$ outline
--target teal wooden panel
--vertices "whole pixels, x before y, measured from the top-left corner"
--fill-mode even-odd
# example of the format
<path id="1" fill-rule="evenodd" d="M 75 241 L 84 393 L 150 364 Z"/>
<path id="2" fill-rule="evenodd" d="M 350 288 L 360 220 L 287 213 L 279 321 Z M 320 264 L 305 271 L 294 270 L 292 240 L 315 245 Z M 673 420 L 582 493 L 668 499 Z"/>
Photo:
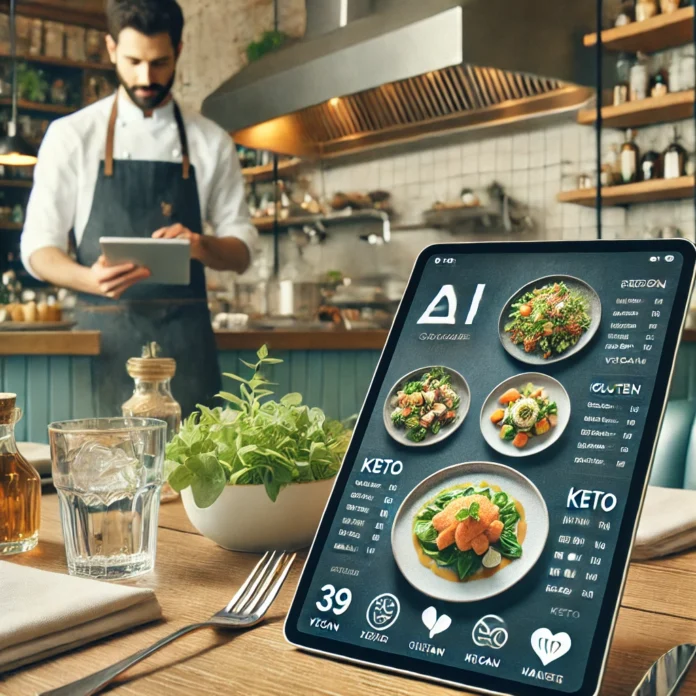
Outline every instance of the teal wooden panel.
<path id="1" fill-rule="evenodd" d="M 49 413 L 49 422 L 53 422 L 71 419 L 72 415 L 71 392 L 72 394 L 71 367 L 71 358 L 67 356 L 51 356 L 49 363 L 49 391 L 48 395 Z"/>
<path id="2" fill-rule="evenodd" d="M 356 388 L 357 360 L 355 351 L 339 353 L 339 365 L 338 376 L 339 382 L 338 389 L 339 403 L 338 418 L 343 419 L 347 418 L 357 412 L 357 402 L 358 400 Z"/>
<path id="3" fill-rule="evenodd" d="M 307 372 L 308 351 L 293 351 L 289 353 L 290 375 L 290 390 L 302 394 L 304 403 L 310 406 L 313 406 L 308 400 L 307 388 L 308 370 Z"/>
<path id="4" fill-rule="evenodd" d="M 323 378 L 321 406 L 328 417 L 333 419 L 340 418 L 340 391 L 341 387 L 340 376 L 340 366 L 341 356 L 345 353 L 336 351 L 325 351 L 323 358 Z"/>
<path id="5" fill-rule="evenodd" d="M 16 425 L 15 430 L 16 439 L 20 441 L 26 441 L 28 432 L 27 423 L 29 419 L 27 412 L 28 401 L 27 398 L 27 377 L 28 359 L 23 356 L 8 356 L 5 360 L 5 388 L 8 392 L 17 394 L 17 406 L 23 410 L 24 415 L 20 422 Z"/>
<path id="6" fill-rule="evenodd" d="M 322 408 L 323 400 L 323 376 L 325 351 L 306 351 L 306 384 L 303 394 L 305 397 L 305 401 L 309 406 Z"/>
<path id="7" fill-rule="evenodd" d="M 273 365 L 268 372 L 268 377 L 275 384 L 269 388 L 273 391 L 275 396 L 279 397 L 292 391 L 290 373 L 291 375 L 290 355 L 290 351 L 273 351 L 270 357 L 283 360 L 281 364 Z"/>
<path id="8" fill-rule="evenodd" d="M 72 418 L 88 418 L 97 416 L 106 417 L 118 416 L 120 414 L 103 413 L 99 413 L 96 404 L 92 387 L 92 362 L 90 358 L 86 357 L 72 357 L 71 384 L 72 384 L 71 401 Z"/>
<path id="9" fill-rule="evenodd" d="M 676 360 L 675 369 L 670 391 L 670 399 L 686 399 L 694 392 L 690 389 L 691 383 L 691 373 L 694 373 L 693 366 L 694 356 L 692 351 L 686 349 L 691 347 L 685 344 L 681 346 Z"/>
<path id="10" fill-rule="evenodd" d="M 380 356 L 380 351 L 372 350 L 358 351 L 357 357 L 356 372 L 356 388 L 358 405 L 356 410 L 358 413 L 362 406 Z"/>
<path id="11" fill-rule="evenodd" d="M 27 440 L 33 442 L 47 442 L 46 430 L 49 419 L 49 356 L 30 356 L 28 360 L 27 379 L 27 405 L 26 409 L 27 433 Z"/>

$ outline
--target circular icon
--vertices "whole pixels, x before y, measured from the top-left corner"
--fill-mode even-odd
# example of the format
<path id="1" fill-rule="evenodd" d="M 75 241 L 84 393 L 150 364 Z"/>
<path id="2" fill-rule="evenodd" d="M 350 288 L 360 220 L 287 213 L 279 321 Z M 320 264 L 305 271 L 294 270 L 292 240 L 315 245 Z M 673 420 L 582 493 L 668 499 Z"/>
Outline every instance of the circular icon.
<path id="1" fill-rule="evenodd" d="M 472 639 L 477 646 L 496 649 L 500 649 L 507 643 L 509 635 L 505 621 L 497 615 L 486 615 L 479 620 L 475 625 L 472 632 Z"/>
<path id="2" fill-rule="evenodd" d="M 437 264 L 441 263 L 441 259 L 439 257 L 435 259 L 435 263 Z"/>
<path id="3" fill-rule="evenodd" d="M 672 255 L 666 255 L 665 257 L 665 261 L 667 262 L 671 262 L 674 261 L 674 256 Z"/>
<path id="4" fill-rule="evenodd" d="M 400 604 L 398 599 L 393 595 L 388 593 L 384 593 L 372 600 L 367 610 L 366 617 L 369 624 L 372 628 L 378 631 L 382 631 L 387 629 L 395 623 L 400 613 Z"/>
<path id="5" fill-rule="evenodd" d="M 653 256 L 651 258 L 650 256 L 650 261 L 653 262 L 657 262 L 657 257 Z"/>

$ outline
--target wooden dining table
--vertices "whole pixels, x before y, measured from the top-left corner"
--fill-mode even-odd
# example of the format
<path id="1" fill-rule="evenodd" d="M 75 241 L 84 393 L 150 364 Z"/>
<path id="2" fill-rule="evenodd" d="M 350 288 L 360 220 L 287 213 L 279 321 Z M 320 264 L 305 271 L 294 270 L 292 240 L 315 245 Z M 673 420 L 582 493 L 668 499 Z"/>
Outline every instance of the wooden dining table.
<path id="1" fill-rule="evenodd" d="M 301 553 L 264 623 L 244 632 L 198 631 L 167 646 L 120 677 L 110 694 L 185 696 L 237 694 L 248 696 L 322 695 L 440 696 L 466 693 L 459 690 L 308 654 L 286 644 L 282 628 L 306 554 Z M 224 607 L 260 557 L 226 550 L 198 534 L 189 521 L 180 501 L 160 506 L 156 571 L 125 583 L 154 589 L 163 611 L 163 620 L 106 638 L 71 652 L 0 675 L 0 696 L 28 696 L 56 687 L 103 668 L 147 646 L 184 625 L 202 620 Z M 655 659 L 678 643 L 696 642 L 696 551 L 661 559 L 632 563 L 622 602 L 601 695 L 621 696 L 630 694 Z M 67 572 L 56 493 L 43 496 L 40 540 L 36 550 L 5 559 L 10 562 L 61 573 Z M 696 675 L 686 682 L 680 695 L 696 695 Z"/>

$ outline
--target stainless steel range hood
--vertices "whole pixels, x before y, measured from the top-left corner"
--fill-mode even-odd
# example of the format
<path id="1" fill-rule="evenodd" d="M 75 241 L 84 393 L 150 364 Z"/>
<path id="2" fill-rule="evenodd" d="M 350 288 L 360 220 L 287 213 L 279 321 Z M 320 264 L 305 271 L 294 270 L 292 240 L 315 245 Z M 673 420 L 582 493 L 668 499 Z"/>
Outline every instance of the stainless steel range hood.
<path id="1" fill-rule="evenodd" d="M 241 144 L 293 154 L 329 156 L 440 132 L 528 117 L 555 110 L 575 108 L 590 96 L 590 90 L 577 85 L 592 85 L 592 65 L 580 60 L 581 36 L 594 25 L 593 2 L 569 0 L 307 0 L 308 29 L 306 38 L 255 61 L 222 85 L 203 102 L 203 113 L 225 127 Z"/>

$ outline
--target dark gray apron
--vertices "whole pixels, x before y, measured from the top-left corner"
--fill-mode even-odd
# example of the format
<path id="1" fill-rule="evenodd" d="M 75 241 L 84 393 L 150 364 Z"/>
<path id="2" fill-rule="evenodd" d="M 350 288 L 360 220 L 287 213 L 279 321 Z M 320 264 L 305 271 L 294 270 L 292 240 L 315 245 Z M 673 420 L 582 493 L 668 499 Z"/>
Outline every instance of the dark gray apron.
<path id="1" fill-rule="evenodd" d="M 76 318 L 79 329 L 101 331 L 101 354 L 93 359 L 92 380 L 98 416 L 120 416 L 122 404 L 132 395 L 133 382 L 125 370 L 128 358 L 139 356 L 144 343 L 155 341 L 161 346 L 163 355 L 176 359 L 177 373 L 172 382 L 173 395 L 180 404 L 185 418 L 200 403 L 211 405 L 221 386 L 216 346 L 207 304 L 204 269 L 200 262 L 191 260 L 191 283 L 187 286 L 177 286 L 139 283 L 127 290 L 118 300 L 87 294 L 78 295 Z M 108 128 L 105 160 L 101 163 L 89 218 L 77 251 L 77 260 L 81 265 L 92 266 L 101 254 L 99 239 L 104 236 L 148 238 L 159 228 L 179 223 L 196 233 L 202 233 L 202 219 L 194 168 L 190 163 L 185 127 L 178 105 L 173 105 L 181 142 L 182 164 L 156 161 L 114 160 L 114 137 L 118 106 L 118 95 L 114 101 Z"/>

